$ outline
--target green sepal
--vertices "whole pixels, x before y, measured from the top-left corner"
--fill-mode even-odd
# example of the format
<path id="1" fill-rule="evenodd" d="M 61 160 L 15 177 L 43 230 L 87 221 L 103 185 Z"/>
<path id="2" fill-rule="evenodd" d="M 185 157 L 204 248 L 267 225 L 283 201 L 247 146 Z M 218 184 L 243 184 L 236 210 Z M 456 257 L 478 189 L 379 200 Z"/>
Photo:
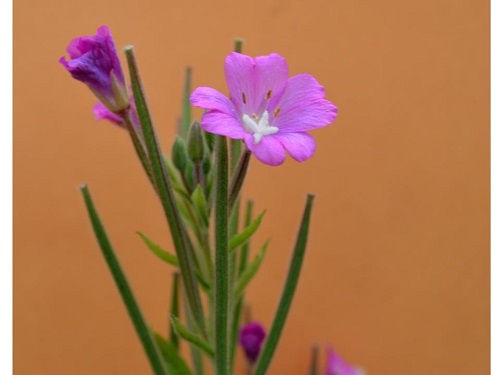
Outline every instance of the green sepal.
<path id="1" fill-rule="evenodd" d="M 169 375 L 192 375 L 191 371 L 184 360 L 180 355 L 177 349 L 173 343 L 166 340 L 161 335 L 154 331 L 154 338 L 161 354 L 165 362 L 167 369 Z"/>
<path id="2" fill-rule="evenodd" d="M 266 211 L 263 211 L 255 220 L 240 233 L 232 237 L 229 244 L 230 250 L 234 250 L 239 246 L 243 244 L 250 239 L 250 238 L 256 231 L 260 225 L 263 217 Z"/>
<path id="3" fill-rule="evenodd" d="M 172 315 L 171 317 L 171 321 L 176 332 L 178 336 L 179 336 L 191 344 L 204 351 L 208 356 L 213 357 L 214 355 L 214 349 L 210 346 L 208 342 L 207 342 L 196 334 L 191 331 L 183 325 L 181 321 L 176 317 Z"/>
<path id="4" fill-rule="evenodd" d="M 254 260 L 248 265 L 239 278 L 233 290 L 234 300 L 238 300 L 238 299 L 242 294 L 245 288 L 255 275 L 259 269 L 265 256 L 266 250 L 270 240 L 266 241 L 257 254 Z"/>
<path id="5" fill-rule="evenodd" d="M 203 137 L 202 130 L 199 123 L 196 120 L 191 126 L 188 137 L 187 146 L 187 151 L 188 155 L 192 162 L 196 165 L 201 163 L 204 157 L 205 151 L 204 141 Z"/>
<path id="6" fill-rule="evenodd" d="M 137 232 L 137 233 L 144 242 L 146 245 L 153 253 L 155 255 L 162 260 L 167 263 L 172 265 L 173 266 L 178 267 L 178 261 L 176 256 L 170 253 L 162 248 L 151 240 L 145 235 L 141 232 Z"/>
<path id="7" fill-rule="evenodd" d="M 180 137 L 176 135 L 172 148 L 172 161 L 174 166 L 179 170 L 183 175 L 188 162 L 188 156 L 186 148 L 185 141 Z"/>

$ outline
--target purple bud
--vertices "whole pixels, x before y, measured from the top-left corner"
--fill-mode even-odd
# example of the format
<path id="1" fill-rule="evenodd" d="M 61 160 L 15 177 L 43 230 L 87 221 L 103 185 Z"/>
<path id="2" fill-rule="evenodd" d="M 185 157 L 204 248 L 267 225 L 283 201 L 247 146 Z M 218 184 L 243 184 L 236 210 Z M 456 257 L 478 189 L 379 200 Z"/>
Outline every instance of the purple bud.
<path id="1" fill-rule="evenodd" d="M 69 61 L 63 56 L 59 61 L 74 78 L 86 84 L 102 102 L 113 112 L 119 112 L 128 107 L 128 101 L 123 73 L 112 36 L 107 26 L 101 26 L 97 31 L 97 35 L 79 37 L 72 40 L 68 46 L 67 51 L 70 57 Z"/>
<path id="2" fill-rule="evenodd" d="M 252 363 L 256 361 L 259 355 L 261 348 L 263 342 L 266 336 L 266 333 L 262 325 L 256 322 L 252 322 L 241 328 L 239 336 L 239 343 L 243 348 L 246 356 L 248 360 Z"/>
<path id="3" fill-rule="evenodd" d="M 342 357 L 336 353 L 333 349 L 329 348 L 328 351 L 328 358 L 327 367 L 324 375 L 363 375 L 364 371 L 356 366 L 352 366 L 345 362 Z"/>

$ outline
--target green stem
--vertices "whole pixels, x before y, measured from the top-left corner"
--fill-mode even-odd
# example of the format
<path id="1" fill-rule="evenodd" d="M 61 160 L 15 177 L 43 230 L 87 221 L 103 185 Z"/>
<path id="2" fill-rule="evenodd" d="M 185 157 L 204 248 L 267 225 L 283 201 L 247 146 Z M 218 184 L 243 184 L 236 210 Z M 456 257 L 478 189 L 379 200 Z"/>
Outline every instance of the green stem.
<path id="1" fill-rule="evenodd" d="M 215 168 L 215 260 L 215 363 L 217 375 L 230 375 L 229 340 L 229 332 L 228 328 L 230 324 L 229 309 L 229 251 L 228 228 L 228 159 L 226 138 L 221 136 L 217 136 L 215 150 L 216 151 L 215 158 L 216 163 Z"/>
<path id="2" fill-rule="evenodd" d="M 296 241 L 293 255 L 291 261 L 286 282 L 282 294 L 269 334 L 254 370 L 253 375 L 265 375 L 275 351 L 285 323 L 297 285 L 305 253 L 308 235 L 309 225 L 314 196 L 308 194 L 307 200 L 300 227 Z"/>
<path id="3" fill-rule="evenodd" d="M 148 358 L 151 366 L 155 375 L 167 375 L 167 371 L 161 357 L 152 335 L 148 327 L 128 282 L 105 231 L 94 204 L 87 186 L 85 185 L 80 188 L 81 190 L 94 232 L 100 246 L 101 250 L 125 305 Z"/>
<path id="4" fill-rule="evenodd" d="M 171 298 L 171 316 L 180 317 L 179 300 L 179 273 L 175 272 L 173 275 L 172 291 Z M 173 325 L 170 318 L 169 320 L 170 332 L 170 341 L 177 350 L 179 350 L 179 339 L 176 333 Z"/>
<path id="5" fill-rule="evenodd" d="M 234 173 L 232 177 L 230 188 L 229 197 L 229 208 L 230 212 L 235 204 L 246 176 L 251 156 L 251 152 L 246 148 L 239 161 Z"/>
<path id="6" fill-rule="evenodd" d="M 147 152 L 144 147 L 145 147 L 138 134 L 136 129 L 134 127 L 130 118 L 130 109 L 126 111 L 125 118 L 125 122 L 126 126 L 131 138 L 134 148 L 138 156 L 142 166 L 154 188 L 155 188 L 154 179 L 152 173 L 150 164 Z"/>
<path id="7" fill-rule="evenodd" d="M 171 184 L 166 168 L 163 157 L 149 111 L 145 96 L 144 90 L 138 69 L 133 48 L 132 46 L 127 46 L 125 50 L 136 105 L 145 141 L 151 164 L 156 187 L 169 225 L 180 267 L 182 276 L 185 286 L 190 309 L 192 310 L 194 318 L 202 334 L 205 335 L 205 329 L 203 309 L 199 292 L 196 281 L 195 270 L 193 255 L 189 250 L 187 242 L 187 235 L 179 214 Z"/>

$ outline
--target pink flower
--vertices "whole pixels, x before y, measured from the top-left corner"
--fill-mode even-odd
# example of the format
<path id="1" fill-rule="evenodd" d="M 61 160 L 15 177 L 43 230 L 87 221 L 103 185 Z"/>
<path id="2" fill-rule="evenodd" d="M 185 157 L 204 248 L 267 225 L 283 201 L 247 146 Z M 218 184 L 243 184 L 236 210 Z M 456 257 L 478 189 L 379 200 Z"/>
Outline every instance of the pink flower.
<path id="1" fill-rule="evenodd" d="M 330 348 L 328 350 L 328 358 L 327 367 L 324 375 L 363 375 L 364 371 L 358 367 L 352 366 L 348 364 L 336 353 Z"/>
<path id="2" fill-rule="evenodd" d="M 225 59 L 225 73 L 230 95 L 229 99 L 218 91 L 208 87 L 199 87 L 192 94 L 190 98 L 192 105 L 206 109 L 200 124 L 206 131 L 236 139 L 243 139 L 249 149 L 261 162 L 273 166 L 283 164 L 286 155 L 285 150 L 296 160 L 301 162 L 311 157 L 315 150 L 315 141 L 306 131 L 326 126 L 335 120 L 337 113 L 337 107 L 325 99 L 324 88 L 310 74 L 301 74 L 288 78 L 288 64 L 282 56 L 275 54 L 253 58 L 245 55 L 233 52 Z"/>

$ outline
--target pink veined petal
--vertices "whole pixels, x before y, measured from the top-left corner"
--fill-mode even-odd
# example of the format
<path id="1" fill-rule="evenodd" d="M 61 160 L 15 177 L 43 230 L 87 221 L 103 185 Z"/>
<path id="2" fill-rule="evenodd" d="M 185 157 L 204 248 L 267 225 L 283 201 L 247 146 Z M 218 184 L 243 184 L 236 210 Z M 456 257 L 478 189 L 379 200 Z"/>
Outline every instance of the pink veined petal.
<path id="1" fill-rule="evenodd" d="M 298 133 L 280 133 L 280 132 L 271 136 L 278 140 L 288 152 L 292 158 L 299 162 L 303 162 L 313 156 L 316 146 L 314 138 L 310 135 L 304 132 Z"/>
<path id="2" fill-rule="evenodd" d="M 93 108 L 93 112 L 95 116 L 95 120 L 97 121 L 101 120 L 106 119 L 120 126 L 121 127 L 126 128 L 126 127 L 124 123 L 124 119 L 120 116 L 111 111 L 103 104 L 101 102 L 97 102 L 94 106 Z"/>
<path id="3" fill-rule="evenodd" d="M 275 102 L 279 101 L 287 86 L 289 70 L 288 69 L 288 65 L 285 58 L 278 54 L 274 53 L 266 56 L 260 56 L 255 58 L 255 72 L 256 88 L 254 101 L 255 109 L 251 112 L 259 114 L 269 106 L 272 107 Z"/>
<path id="4" fill-rule="evenodd" d="M 271 121 L 272 125 L 280 128 L 280 132 L 301 132 L 326 126 L 334 121 L 337 115 L 337 107 L 329 101 L 324 99 L 325 95 L 323 87 L 319 84 L 315 78 L 308 74 L 300 74 L 289 78 L 286 90 L 280 100 L 275 106 L 271 107 L 273 115 Z M 274 119 L 274 115 L 279 109 L 276 117 Z"/>
<path id="5" fill-rule="evenodd" d="M 217 111 L 210 111 L 203 114 L 201 121 L 201 126 L 205 131 L 216 134 L 226 136 L 233 139 L 243 139 L 246 133 L 243 128 L 241 124 L 235 114 Z"/>
<path id="6" fill-rule="evenodd" d="M 223 112 L 237 116 L 236 109 L 234 105 L 228 98 L 218 91 L 212 88 L 206 87 L 199 87 L 190 95 L 190 101 L 193 106 L 200 107 L 207 110 L 214 110 L 218 111 Z"/>
<path id="7" fill-rule="evenodd" d="M 278 140 L 271 136 L 264 136 L 258 144 L 254 144 L 254 139 L 252 135 L 245 133 L 245 142 L 249 150 L 256 156 L 258 160 L 268 165 L 272 166 L 276 166 L 280 165 L 284 162 L 286 155 L 285 151 L 282 144 Z"/>
<path id="8" fill-rule="evenodd" d="M 235 105 L 240 115 L 244 114 L 246 109 L 250 107 L 250 100 L 255 97 L 255 61 L 250 57 L 239 53 L 233 52 L 225 58 L 225 75 L 231 99 Z"/>

